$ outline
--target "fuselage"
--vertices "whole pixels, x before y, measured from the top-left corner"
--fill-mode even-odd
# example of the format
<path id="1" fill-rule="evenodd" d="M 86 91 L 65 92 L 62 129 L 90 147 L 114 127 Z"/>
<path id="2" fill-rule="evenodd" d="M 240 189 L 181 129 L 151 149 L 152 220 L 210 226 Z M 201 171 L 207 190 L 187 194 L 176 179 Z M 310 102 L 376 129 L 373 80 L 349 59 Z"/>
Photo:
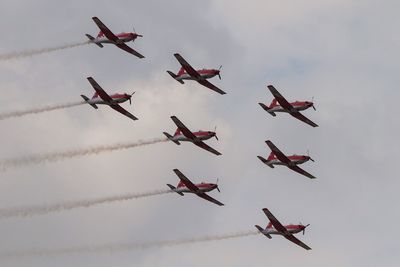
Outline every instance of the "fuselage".
<path id="1" fill-rule="evenodd" d="M 307 227 L 303 225 L 295 225 L 291 224 L 289 225 L 283 226 L 285 227 L 287 232 L 291 234 L 295 234 L 300 232 L 304 230 Z M 285 234 L 277 230 L 273 227 L 267 227 L 267 228 L 263 230 L 264 235 L 265 234 L 272 235 L 285 235 Z"/>
<path id="2" fill-rule="evenodd" d="M 293 155 L 287 157 L 292 161 L 288 164 L 283 162 L 274 156 L 272 159 L 268 159 L 267 165 L 283 165 L 287 166 L 292 165 L 297 165 L 302 164 L 310 160 L 310 158 L 309 156 L 301 155 Z"/>
<path id="3" fill-rule="evenodd" d="M 188 188 L 184 185 L 178 185 L 176 189 L 174 189 L 175 192 L 182 193 L 196 193 L 203 192 L 203 193 L 211 191 L 217 188 L 218 187 L 217 184 L 209 183 L 202 183 L 194 185 L 200 189 L 197 191 L 193 191 Z"/>
<path id="4" fill-rule="evenodd" d="M 220 71 L 219 70 L 211 69 L 204 69 L 200 70 L 196 70 L 200 75 L 202 79 L 208 79 L 214 77 L 219 74 Z M 184 71 L 182 74 L 177 75 L 176 79 L 179 80 L 198 80 L 197 78 L 193 77 Z"/>
<path id="5" fill-rule="evenodd" d="M 269 107 L 269 112 L 283 112 L 290 113 L 294 111 L 300 111 L 305 110 L 313 106 L 313 103 L 308 101 L 298 101 L 290 103 L 293 107 L 293 110 L 288 110 L 277 104 Z"/>
<path id="6" fill-rule="evenodd" d="M 134 41 L 139 35 L 135 33 L 120 33 L 116 35 L 118 37 L 118 41 L 116 42 L 113 41 L 109 39 L 103 34 L 99 34 L 93 41 L 93 42 L 98 43 L 113 43 L 111 44 L 119 43 L 123 43 L 127 42 Z"/>
<path id="7" fill-rule="evenodd" d="M 132 96 L 125 93 L 123 94 L 118 94 L 110 95 L 113 101 L 112 103 L 122 103 L 128 101 L 130 98 Z M 92 98 L 87 101 L 89 104 L 102 105 L 102 104 L 107 105 L 112 104 L 109 102 L 105 101 L 101 98 L 98 96 Z"/>
<path id="8" fill-rule="evenodd" d="M 207 140 L 215 136 L 216 134 L 215 132 L 207 131 L 200 131 L 192 133 L 196 136 L 196 138 L 199 140 L 204 141 L 202 140 Z M 181 133 L 177 133 L 179 134 L 176 134 L 172 137 L 173 141 L 187 141 L 192 142 L 194 141 L 190 138 L 187 138 L 186 136 Z"/>

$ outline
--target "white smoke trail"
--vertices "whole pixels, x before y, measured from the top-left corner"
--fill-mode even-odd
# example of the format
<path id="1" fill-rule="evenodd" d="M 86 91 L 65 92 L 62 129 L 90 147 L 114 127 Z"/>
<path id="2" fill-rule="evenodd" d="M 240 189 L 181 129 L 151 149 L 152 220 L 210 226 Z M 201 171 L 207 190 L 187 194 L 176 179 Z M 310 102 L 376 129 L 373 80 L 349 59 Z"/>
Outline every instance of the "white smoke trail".
<path id="1" fill-rule="evenodd" d="M 70 247 L 66 248 L 44 249 L 35 249 L 22 251 L 4 252 L 0 252 L 0 260 L 16 259 L 37 257 L 52 256 L 70 254 L 93 253 L 115 253 L 127 251 L 148 249 L 155 248 L 174 246 L 197 243 L 223 240 L 256 235 L 260 232 L 256 230 L 252 230 L 250 231 L 243 231 L 218 235 L 207 236 L 173 240 L 149 242 L 147 243 L 131 243 L 111 244 L 107 244 L 95 246 Z"/>
<path id="2" fill-rule="evenodd" d="M 5 171 L 11 168 L 17 168 L 28 165 L 45 163 L 50 162 L 55 162 L 76 157 L 88 155 L 98 154 L 104 152 L 110 152 L 112 151 L 126 149 L 143 146 L 154 144 L 162 142 L 166 142 L 169 140 L 166 138 L 153 138 L 155 139 L 144 140 L 140 140 L 135 142 L 119 143 L 111 145 L 102 145 L 86 148 L 67 151 L 49 153 L 26 156 L 18 158 L 11 159 L 7 159 L 0 161 L 0 171 Z"/>
<path id="3" fill-rule="evenodd" d="M 76 201 L 65 202 L 61 203 L 44 205 L 36 206 L 30 206 L 10 208 L 0 209 L 0 219 L 6 218 L 17 217 L 27 217 L 37 215 L 41 215 L 50 213 L 55 212 L 59 212 L 73 209 L 78 208 L 86 208 L 100 204 L 116 202 L 142 198 L 175 192 L 169 189 L 167 190 L 158 190 L 142 193 L 132 193 L 107 197 L 92 199 Z"/>
<path id="4" fill-rule="evenodd" d="M 80 102 L 73 102 L 55 105 L 50 105 L 42 107 L 34 108 L 23 110 L 6 112 L 4 113 L 0 113 L 0 120 L 2 120 L 15 117 L 20 117 L 26 115 L 33 114 L 55 110 L 68 108 L 84 104 L 86 102 L 82 101 L 78 101 Z"/>
<path id="5" fill-rule="evenodd" d="M 0 61 L 4 61 L 8 60 L 15 59 L 32 56 L 51 52 L 61 50 L 77 47 L 85 45 L 90 43 L 90 41 L 85 41 L 83 42 L 73 43 L 55 47 L 51 47 L 39 49 L 35 49 L 16 52 L 5 54 L 0 55 Z"/>

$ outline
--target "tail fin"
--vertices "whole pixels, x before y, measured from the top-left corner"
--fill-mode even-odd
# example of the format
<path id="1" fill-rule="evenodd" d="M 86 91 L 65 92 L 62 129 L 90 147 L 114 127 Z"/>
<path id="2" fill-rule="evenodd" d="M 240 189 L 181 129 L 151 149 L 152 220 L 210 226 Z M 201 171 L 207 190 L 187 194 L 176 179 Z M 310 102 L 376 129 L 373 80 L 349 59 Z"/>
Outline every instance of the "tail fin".
<path id="1" fill-rule="evenodd" d="M 90 104 L 93 108 L 98 109 L 97 105 L 90 103 L 89 102 L 90 99 L 84 95 L 81 95 L 81 96 L 85 101 L 86 103 Z"/>
<path id="2" fill-rule="evenodd" d="M 176 189 L 176 187 L 172 186 L 174 185 L 168 184 L 167 185 L 171 190 L 176 192 L 177 193 L 182 196 L 183 196 L 185 195 L 181 192 L 174 191 L 177 190 Z"/>
<path id="3" fill-rule="evenodd" d="M 273 223 L 269 222 L 266 227 L 266 229 L 268 229 L 272 228 L 272 224 Z"/>
<path id="4" fill-rule="evenodd" d="M 270 111 L 270 107 L 267 106 L 263 103 L 259 103 L 260 106 L 266 111 L 270 114 L 275 117 L 276 115 L 274 112 Z"/>
<path id="5" fill-rule="evenodd" d="M 181 130 L 178 128 L 177 128 L 174 134 L 174 136 L 176 136 L 180 134 L 181 134 Z"/>
<path id="6" fill-rule="evenodd" d="M 277 106 L 277 102 L 276 98 L 274 98 L 271 103 L 269 107 L 270 108 Z"/>
<path id="7" fill-rule="evenodd" d="M 175 144 L 180 145 L 180 142 L 176 140 L 173 139 L 173 135 L 172 137 L 169 133 L 166 132 L 163 132 L 163 133 L 169 140 L 174 142 Z"/>
<path id="8" fill-rule="evenodd" d="M 100 37 L 104 37 L 104 33 L 100 30 L 97 36 L 99 38 Z"/>
<path id="9" fill-rule="evenodd" d="M 92 99 L 97 98 L 99 96 L 97 92 L 95 92 L 92 97 Z"/>
<path id="10" fill-rule="evenodd" d="M 179 76 L 185 73 L 185 69 L 182 67 L 181 67 L 177 74 Z"/>
<path id="11" fill-rule="evenodd" d="M 170 76 L 174 78 L 174 79 L 182 84 L 184 84 L 183 80 L 180 80 L 176 78 L 179 77 L 172 72 L 171 71 L 167 71 L 168 74 L 170 74 Z"/>
<path id="12" fill-rule="evenodd" d="M 275 159 L 275 154 L 272 152 L 271 152 L 268 157 L 267 160 L 269 161 L 273 159 Z"/>
<path id="13" fill-rule="evenodd" d="M 258 225 L 255 225 L 255 226 L 260 232 L 260 233 L 264 234 L 267 238 L 271 239 L 272 238 L 271 235 L 270 235 L 264 231 L 264 229 Z"/>

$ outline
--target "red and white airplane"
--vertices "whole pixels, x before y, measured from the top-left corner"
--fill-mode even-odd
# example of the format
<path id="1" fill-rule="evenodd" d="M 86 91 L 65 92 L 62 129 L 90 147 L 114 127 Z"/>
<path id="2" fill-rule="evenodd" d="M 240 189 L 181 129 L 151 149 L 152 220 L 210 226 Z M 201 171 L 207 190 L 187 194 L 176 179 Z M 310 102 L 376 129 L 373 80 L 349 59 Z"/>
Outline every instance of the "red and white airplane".
<path id="1" fill-rule="evenodd" d="M 85 34 L 89 39 L 91 43 L 93 43 L 102 48 L 104 43 L 110 43 L 115 45 L 121 49 L 140 58 L 144 58 L 145 57 L 124 43 L 128 42 L 133 41 L 138 37 L 143 37 L 142 35 L 132 32 L 127 33 L 123 32 L 118 34 L 115 34 L 110 30 L 96 17 L 92 17 L 93 20 L 100 29 L 100 31 L 96 38 L 88 34 Z"/>
<path id="2" fill-rule="evenodd" d="M 305 171 L 296 165 L 302 164 L 310 160 L 314 162 L 314 160 L 308 155 L 295 155 L 287 156 L 282 153 L 270 140 L 267 140 L 266 143 L 269 147 L 271 150 L 271 152 L 267 159 L 266 159 L 261 156 L 257 156 L 261 161 L 267 165 L 272 168 L 274 168 L 274 165 L 283 165 L 294 171 L 299 173 L 311 179 L 317 178 L 316 177 Z"/>
<path id="3" fill-rule="evenodd" d="M 218 138 L 215 131 L 214 132 L 210 131 L 202 131 L 200 130 L 196 132 L 192 132 L 175 116 L 171 116 L 171 118 L 176 125 L 177 125 L 177 129 L 175 132 L 174 136 L 172 136 L 168 133 L 167 132 L 163 132 L 167 137 L 167 138 L 175 143 L 175 144 L 180 145 L 180 142 L 185 141 L 191 142 L 197 146 L 206 150 L 216 155 L 223 155 L 203 142 L 203 140 L 207 140 L 213 137 L 215 137 L 218 141 Z"/>
<path id="4" fill-rule="evenodd" d="M 173 191 L 183 196 L 185 192 L 186 193 L 191 193 L 195 194 L 201 198 L 202 198 L 216 204 L 220 206 L 223 206 L 224 204 L 206 194 L 206 192 L 213 191 L 211 190 L 217 189 L 218 193 L 220 191 L 217 184 L 210 183 L 206 183 L 194 184 L 181 172 L 177 169 L 174 169 L 175 174 L 179 177 L 180 181 L 176 187 L 170 184 L 166 185 Z"/>
<path id="5" fill-rule="evenodd" d="M 311 250 L 312 249 L 298 239 L 292 234 L 295 234 L 301 232 L 305 233 L 305 229 L 309 226 L 309 224 L 305 225 L 300 224 L 296 225 L 291 224 L 283 226 L 267 208 L 262 209 L 270 221 L 265 229 L 264 229 L 258 225 L 254 226 L 263 234 L 270 239 L 272 238 L 271 235 L 281 235 L 290 241 L 302 247 L 307 250 Z"/>
<path id="6" fill-rule="evenodd" d="M 225 92 L 209 82 L 207 79 L 217 76 L 221 79 L 220 70 L 222 66 L 218 69 L 209 69 L 195 70 L 180 54 L 176 53 L 174 55 L 182 67 L 176 75 L 172 71 L 167 71 L 173 78 L 182 84 L 184 84 L 184 80 L 194 80 L 204 86 L 221 94 L 226 94 Z"/>
<path id="7" fill-rule="evenodd" d="M 316 110 L 314 105 L 312 101 L 297 101 L 290 103 L 276 90 L 274 86 L 268 84 L 268 88 L 274 97 L 269 107 L 262 103 L 258 104 L 266 111 L 273 116 L 276 116 L 275 112 L 285 112 L 298 119 L 314 127 L 318 127 L 318 125 L 313 122 L 300 113 L 299 111 L 305 110 L 311 107 Z"/>
<path id="8" fill-rule="evenodd" d="M 86 103 L 90 104 L 93 108 L 98 109 L 97 105 L 101 105 L 101 104 L 110 106 L 111 108 L 132 119 L 133 120 L 139 120 L 136 117 L 120 106 L 119 104 L 128 101 L 131 105 L 131 100 L 132 96 L 135 92 L 131 94 L 118 94 L 108 95 L 92 77 L 87 78 L 91 84 L 95 91 L 95 93 L 91 99 L 84 95 L 80 95 L 85 101 Z"/>

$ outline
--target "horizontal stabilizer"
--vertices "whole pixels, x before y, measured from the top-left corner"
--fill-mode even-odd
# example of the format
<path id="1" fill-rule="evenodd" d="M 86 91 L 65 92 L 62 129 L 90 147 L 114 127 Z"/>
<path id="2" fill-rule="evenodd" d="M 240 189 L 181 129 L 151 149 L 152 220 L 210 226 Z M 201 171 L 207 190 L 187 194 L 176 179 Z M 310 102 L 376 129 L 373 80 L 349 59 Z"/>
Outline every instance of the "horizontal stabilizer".
<path id="1" fill-rule="evenodd" d="M 168 74 L 170 74 L 170 76 L 174 78 L 174 79 L 182 84 L 184 84 L 183 80 L 180 80 L 176 78 L 179 77 L 172 72 L 171 71 L 167 71 Z"/>
<path id="2" fill-rule="evenodd" d="M 266 104 L 260 103 L 258 104 L 266 111 L 270 114 L 275 117 L 277 115 L 275 113 L 270 111 L 270 108 L 265 105 Z"/>
<path id="3" fill-rule="evenodd" d="M 173 191 L 177 193 L 182 196 L 183 196 L 185 195 L 181 192 L 174 191 L 176 190 L 176 187 L 172 186 L 174 185 L 168 184 L 166 185 Z"/>
<path id="4" fill-rule="evenodd" d="M 94 41 L 96 39 L 94 37 L 88 34 L 86 34 L 87 38 L 93 43 L 102 48 L 104 46 L 100 43 L 98 43 Z"/>
<path id="5" fill-rule="evenodd" d="M 262 162 L 271 168 L 273 168 L 275 167 L 271 164 L 269 164 L 269 161 L 264 158 L 260 156 L 257 156 Z"/>
<path id="6" fill-rule="evenodd" d="M 264 229 L 258 225 L 255 225 L 255 226 L 260 232 L 260 233 L 264 234 L 267 238 L 271 239 L 272 238 L 271 235 L 268 234 L 264 232 Z"/>
<path id="7" fill-rule="evenodd" d="M 174 142 L 175 144 L 180 145 L 180 142 L 176 140 L 175 140 L 172 138 L 174 137 L 169 134 L 165 132 L 162 133 L 169 139 L 169 140 Z"/>
<path id="8" fill-rule="evenodd" d="M 97 105 L 93 104 L 89 102 L 90 99 L 84 95 L 81 95 L 81 96 L 85 101 L 86 103 L 90 104 L 93 108 L 98 109 Z"/>

